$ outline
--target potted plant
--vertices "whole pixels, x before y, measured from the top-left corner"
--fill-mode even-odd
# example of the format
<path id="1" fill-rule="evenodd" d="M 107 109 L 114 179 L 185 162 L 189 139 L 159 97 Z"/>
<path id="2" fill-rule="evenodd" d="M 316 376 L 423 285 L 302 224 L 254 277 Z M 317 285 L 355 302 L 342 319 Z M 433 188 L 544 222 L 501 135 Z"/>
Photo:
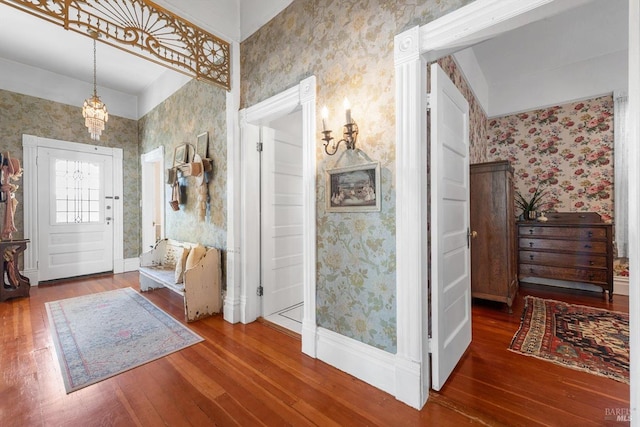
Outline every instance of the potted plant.
<path id="1" fill-rule="evenodd" d="M 532 220 L 536 219 L 536 214 L 539 208 L 546 204 L 541 200 L 549 193 L 545 190 L 541 190 L 539 184 L 529 199 L 525 198 L 520 192 L 516 192 L 515 197 L 515 202 L 518 208 L 522 210 L 522 215 L 523 219 L 528 220 Z"/>

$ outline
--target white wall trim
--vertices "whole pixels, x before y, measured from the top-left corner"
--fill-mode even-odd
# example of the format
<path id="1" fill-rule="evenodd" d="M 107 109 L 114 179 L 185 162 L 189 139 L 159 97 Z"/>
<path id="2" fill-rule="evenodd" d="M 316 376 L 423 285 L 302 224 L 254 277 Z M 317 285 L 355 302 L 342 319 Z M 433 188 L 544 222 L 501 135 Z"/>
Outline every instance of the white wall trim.
<path id="1" fill-rule="evenodd" d="M 318 327 L 317 334 L 317 358 L 374 386 L 390 394 L 395 395 L 397 391 L 395 376 L 395 355 L 326 329 Z"/>
<path id="2" fill-rule="evenodd" d="M 239 193 L 243 181 L 241 173 L 241 144 L 238 112 L 240 103 L 240 76 L 239 43 L 233 41 L 230 46 L 232 63 L 231 85 L 233 89 L 226 94 L 227 151 L 227 236 L 226 269 L 226 282 L 227 288 L 223 304 L 223 316 L 226 321 L 232 323 L 239 323 L 241 316 L 240 285 L 242 280 L 241 261 L 240 257 L 241 223 L 239 219 L 242 214 L 241 197 Z"/>
<path id="3" fill-rule="evenodd" d="M 395 42 L 396 106 L 396 255 L 397 275 L 396 279 L 397 331 L 396 380 L 398 384 L 395 398 L 419 410 L 426 403 L 430 381 L 428 354 L 423 353 L 423 346 L 429 322 L 425 305 L 428 282 L 429 266 L 424 262 L 428 257 L 428 235 L 426 226 L 429 206 L 427 195 L 427 173 L 426 94 L 426 62 L 421 55 L 419 27 L 414 27 L 397 36 Z"/>
<path id="4" fill-rule="evenodd" d="M 241 139 L 239 161 L 233 167 L 238 169 L 244 179 L 239 188 L 241 212 L 240 219 L 240 280 L 236 281 L 234 290 L 240 292 L 240 322 L 247 323 L 254 321 L 261 314 L 259 299 L 255 291 L 257 285 L 255 272 L 260 261 L 258 252 L 254 250 L 257 244 L 256 239 L 259 235 L 259 214 L 254 207 L 259 194 L 259 175 L 255 166 L 259 160 L 259 155 L 255 148 L 256 141 L 247 137 L 250 133 L 250 127 L 257 126 L 287 115 L 298 109 L 302 109 L 303 167 L 303 198 L 304 202 L 303 215 L 303 289 L 304 301 L 302 339 L 302 351 L 314 358 L 316 354 L 317 332 L 315 311 L 316 271 L 316 203 L 315 199 L 316 165 L 316 113 L 315 109 L 316 95 L 316 77 L 310 76 L 297 85 L 253 106 L 240 110 L 240 127 Z"/>
<path id="5" fill-rule="evenodd" d="M 25 172 L 23 175 L 23 221 L 24 227 L 23 234 L 25 239 L 31 240 L 24 252 L 24 270 L 23 274 L 28 277 L 32 286 L 37 286 L 39 282 L 37 263 L 37 249 L 38 245 L 37 220 L 37 177 L 36 173 L 37 169 L 36 158 L 37 160 L 37 138 L 29 135 L 23 135 L 23 169 Z"/>
<path id="6" fill-rule="evenodd" d="M 629 46 L 628 51 L 629 63 L 628 84 L 629 96 L 629 160 L 629 226 L 629 251 L 630 271 L 629 302 L 630 334 L 630 412 L 631 426 L 640 426 L 640 411 L 638 407 L 640 403 L 640 279 L 640 207 L 640 151 L 640 28 L 637 24 L 640 20 L 640 0 L 629 0 Z"/>
<path id="7" fill-rule="evenodd" d="M 317 139 L 316 126 L 316 79 L 314 75 L 300 82 L 299 88 L 300 104 L 302 108 L 303 138 L 303 245 L 305 260 L 303 264 L 303 296 L 304 300 L 302 334 L 302 352 L 312 357 L 316 357 L 317 351 L 316 291 L 316 252 L 317 248 L 316 211 L 316 143 Z"/>
<path id="8" fill-rule="evenodd" d="M 124 211 L 123 204 L 124 200 L 123 165 L 123 150 L 120 148 L 110 148 L 113 161 L 113 201 L 112 208 L 114 213 L 113 248 L 113 271 L 115 274 L 124 272 Z M 94 147 L 91 152 L 96 152 Z"/>
<path id="9" fill-rule="evenodd" d="M 622 295 L 629 296 L 629 277 L 614 276 L 614 292 L 612 292 L 616 295 Z"/>
<path id="10" fill-rule="evenodd" d="M 123 150 L 119 148 L 105 147 L 45 138 L 24 134 L 22 138 L 23 144 L 23 167 L 25 172 L 23 176 L 24 218 L 24 238 L 31 240 L 24 254 L 24 275 L 28 277 L 33 285 L 37 285 L 39 281 L 38 272 L 38 250 L 39 244 L 37 224 L 38 212 L 37 196 L 38 192 L 37 167 L 37 152 L 39 147 L 46 147 L 98 154 L 110 155 L 113 159 L 113 209 L 114 215 L 113 228 L 113 273 L 120 273 L 124 271 L 124 260 L 123 256 L 124 248 L 123 189 Z"/>
<path id="11" fill-rule="evenodd" d="M 126 272 L 136 271 L 139 270 L 140 263 L 140 259 L 138 258 L 125 258 L 123 262 L 123 273 Z"/>

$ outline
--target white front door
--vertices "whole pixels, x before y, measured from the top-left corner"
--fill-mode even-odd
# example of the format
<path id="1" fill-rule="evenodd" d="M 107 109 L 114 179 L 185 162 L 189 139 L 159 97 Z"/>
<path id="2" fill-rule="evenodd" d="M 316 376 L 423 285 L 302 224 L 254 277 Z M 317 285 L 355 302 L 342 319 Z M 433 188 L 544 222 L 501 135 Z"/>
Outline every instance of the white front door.
<path id="1" fill-rule="evenodd" d="M 439 391 L 471 342 L 471 306 L 469 230 L 469 130 L 468 103 L 438 65 L 434 63 L 431 67 L 431 93 L 430 97 L 431 119 L 430 124 L 431 228 L 431 263 L 432 337 L 431 341 L 432 363 L 432 387 Z"/>
<path id="2" fill-rule="evenodd" d="M 38 201 L 38 258 L 39 280 L 43 281 L 109 271 L 113 271 L 113 219 L 114 215 L 113 202 L 113 173 L 112 156 L 43 147 L 38 147 Z"/>
<path id="3" fill-rule="evenodd" d="M 276 313 L 303 301 L 303 225 L 302 138 L 282 130 L 262 127 L 262 135 L 261 212 L 261 228 L 262 232 L 261 245 L 263 300 L 263 317 Z"/>

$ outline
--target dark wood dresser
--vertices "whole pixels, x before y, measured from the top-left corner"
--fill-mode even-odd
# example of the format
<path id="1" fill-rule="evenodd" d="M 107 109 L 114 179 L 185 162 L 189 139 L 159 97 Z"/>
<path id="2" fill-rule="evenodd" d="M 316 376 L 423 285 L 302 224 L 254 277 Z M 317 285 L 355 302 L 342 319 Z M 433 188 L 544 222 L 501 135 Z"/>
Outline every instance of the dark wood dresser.
<path id="1" fill-rule="evenodd" d="M 471 285 L 472 297 L 507 303 L 510 314 L 512 304 L 518 290 L 517 267 L 516 229 L 514 197 L 513 169 L 508 161 L 498 161 L 470 165 L 470 208 L 471 244 Z"/>
<path id="2" fill-rule="evenodd" d="M 566 282 L 585 283 L 602 287 L 603 292 L 609 291 L 609 302 L 613 297 L 613 259 L 612 224 L 604 223 L 598 213 L 553 213 L 548 215 L 548 222 L 530 221 L 518 221 L 519 273 L 519 281 L 524 282 L 550 284 L 542 279 L 549 279 Z"/>

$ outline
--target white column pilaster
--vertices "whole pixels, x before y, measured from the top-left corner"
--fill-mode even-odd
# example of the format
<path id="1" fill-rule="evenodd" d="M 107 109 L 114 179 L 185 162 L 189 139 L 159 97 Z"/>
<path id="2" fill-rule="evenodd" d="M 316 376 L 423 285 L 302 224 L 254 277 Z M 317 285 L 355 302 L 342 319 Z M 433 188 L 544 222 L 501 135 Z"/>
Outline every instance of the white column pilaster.
<path id="1" fill-rule="evenodd" d="M 429 272 L 428 263 L 428 228 L 427 169 L 426 102 L 426 64 L 420 54 L 420 32 L 418 26 L 396 36 L 394 52 L 396 83 L 396 198 L 397 290 L 396 294 L 397 314 L 396 398 L 419 410 L 427 400 L 430 381 L 428 363 L 428 320 L 427 281 Z"/>

